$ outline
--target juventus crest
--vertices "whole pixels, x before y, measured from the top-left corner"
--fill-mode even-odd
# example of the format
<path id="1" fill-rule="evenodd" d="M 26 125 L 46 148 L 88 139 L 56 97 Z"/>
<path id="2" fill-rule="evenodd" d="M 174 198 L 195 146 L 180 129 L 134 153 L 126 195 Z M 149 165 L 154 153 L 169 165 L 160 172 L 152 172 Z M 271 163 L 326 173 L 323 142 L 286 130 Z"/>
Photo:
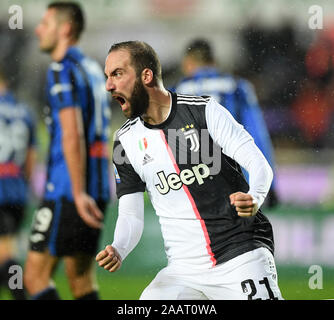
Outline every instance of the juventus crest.
<path id="1" fill-rule="evenodd" d="M 190 145 L 190 150 L 194 152 L 198 152 L 200 147 L 198 135 L 196 131 L 196 129 L 194 129 L 194 125 L 192 124 L 188 125 L 187 125 L 183 128 L 181 130 L 184 134 L 184 136 L 186 140 L 190 140 L 191 146 Z"/>

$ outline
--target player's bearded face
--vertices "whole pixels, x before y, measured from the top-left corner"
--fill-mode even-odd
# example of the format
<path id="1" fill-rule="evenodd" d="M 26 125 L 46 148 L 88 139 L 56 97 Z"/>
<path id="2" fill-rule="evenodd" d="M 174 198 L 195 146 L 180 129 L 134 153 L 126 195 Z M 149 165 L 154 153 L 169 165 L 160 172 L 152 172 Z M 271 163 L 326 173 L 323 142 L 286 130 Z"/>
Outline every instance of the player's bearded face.
<path id="1" fill-rule="evenodd" d="M 138 78 L 137 76 L 132 93 L 129 99 L 130 106 L 131 108 L 131 112 L 129 116 L 132 119 L 137 117 L 140 116 L 145 113 L 148 107 L 149 103 L 149 96 L 139 76 Z"/>

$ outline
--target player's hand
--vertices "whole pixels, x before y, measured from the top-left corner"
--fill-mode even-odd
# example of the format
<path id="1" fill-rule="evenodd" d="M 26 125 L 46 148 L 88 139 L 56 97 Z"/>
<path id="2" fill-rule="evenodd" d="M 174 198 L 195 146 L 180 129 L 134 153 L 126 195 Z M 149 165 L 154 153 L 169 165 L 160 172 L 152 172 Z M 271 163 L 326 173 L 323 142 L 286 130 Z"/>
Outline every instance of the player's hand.
<path id="1" fill-rule="evenodd" d="M 94 199 L 84 192 L 74 196 L 74 199 L 77 210 L 79 215 L 87 225 L 93 228 L 100 229 L 103 225 L 102 220 L 103 222 L 103 215 L 99 208 L 98 208 Z"/>
<path id="2" fill-rule="evenodd" d="M 234 205 L 237 212 L 240 217 L 248 217 L 253 216 L 257 213 L 258 209 L 258 206 L 251 195 L 247 193 L 239 192 L 237 192 L 230 195 L 230 201 L 231 205 Z"/>
<path id="3" fill-rule="evenodd" d="M 96 261 L 97 261 L 100 267 L 102 267 L 110 272 L 114 272 L 118 270 L 121 266 L 122 265 L 122 261 L 121 257 L 116 249 L 110 245 L 107 245 L 105 249 L 99 252 L 96 257 Z"/>

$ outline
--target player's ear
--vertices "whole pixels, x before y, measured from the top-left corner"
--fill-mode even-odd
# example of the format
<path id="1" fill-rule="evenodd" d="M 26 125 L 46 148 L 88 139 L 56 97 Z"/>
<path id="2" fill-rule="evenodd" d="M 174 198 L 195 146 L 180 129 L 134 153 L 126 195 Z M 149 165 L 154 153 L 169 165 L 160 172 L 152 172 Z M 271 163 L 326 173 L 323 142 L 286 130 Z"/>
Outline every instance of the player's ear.
<path id="1" fill-rule="evenodd" d="M 68 38 L 70 38 L 72 35 L 72 26 L 71 24 L 67 22 L 63 22 L 61 25 L 60 29 L 62 34 L 63 35 Z"/>
<path id="2" fill-rule="evenodd" d="M 141 76 L 141 78 L 144 85 L 151 85 L 153 82 L 154 77 L 153 74 L 152 70 L 148 68 L 146 68 L 142 71 Z"/>

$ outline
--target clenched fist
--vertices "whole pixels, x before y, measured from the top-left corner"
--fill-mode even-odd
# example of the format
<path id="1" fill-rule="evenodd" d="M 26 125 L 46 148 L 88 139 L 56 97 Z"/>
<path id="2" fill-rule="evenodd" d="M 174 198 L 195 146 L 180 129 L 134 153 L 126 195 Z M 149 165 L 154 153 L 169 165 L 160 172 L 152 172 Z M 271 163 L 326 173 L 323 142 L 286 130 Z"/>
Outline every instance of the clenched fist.
<path id="1" fill-rule="evenodd" d="M 96 257 L 96 261 L 97 261 L 100 267 L 102 267 L 110 272 L 114 272 L 118 270 L 121 266 L 122 264 L 122 259 L 118 252 L 115 248 L 110 245 L 107 245 L 105 249 L 99 252 Z"/>
<path id="2" fill-rule="evenodd" d="M 257 203 L 250 194 L 241 192 L 237 192 L 230 195 L 230 201 L 231 205 L 234 205 L 237 212 L 240 217 L 248 217 L 253 216 L 257 213 L 258 209 L 258 207 Z"/>

